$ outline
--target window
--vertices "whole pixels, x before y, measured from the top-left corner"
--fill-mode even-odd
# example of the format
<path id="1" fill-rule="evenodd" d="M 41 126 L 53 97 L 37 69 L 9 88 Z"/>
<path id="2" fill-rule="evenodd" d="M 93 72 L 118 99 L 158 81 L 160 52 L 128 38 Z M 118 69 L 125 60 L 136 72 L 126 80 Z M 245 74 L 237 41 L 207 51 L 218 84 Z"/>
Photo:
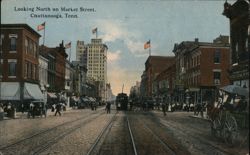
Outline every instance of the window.
<path id="1" fill-rule="evenodd" d="M 221 59 L 221 52 L 218 50 L 216 50 L 214 54 L 214 63 L 220 63 Z"/>
<path id="2" fill-rule="evenodd" d="M 217 71 L 214 71 L 214 84 L 220 84 L 221 72 Z"/>
<path id="3" fill-rule="evenodd" d="M 30 49 L 31 55 L 35 56 L 34 55 L 33 46 L 33 41 L 30 41 Z"/>
<path id="4" fill-rule="evenodd" d="M 10 51 L 16 51 L 16 38 L 15 37 L 11 37 L 10 40 Z"/>
<path id="5" fill-rule="evenodd" d="M 220 85 L 221 73 L 222 72 L 214 71 L 214 84 L 216 85 Z"/>
<path id="6" fill-rule="evenodd" d="M 219 79 L 219 81 L 221 77 L 221 73 L 220 72 L 216 72 L 215 70 L 214 75 L 214 79 Z"/>
<path id="7" fill-rule="evenodd" d="M 29 38 L 28 43 L 28 54 L 31 54 L 32 47 L 31 44 L 31 40 Z"/>
<path id="8" fill-rule="evenodd" d="M 24 73 L 25 77 L 26 79 L 28 76 L 28 71 L 29 67 L 28 62 L 25 62 L 25 75 Z"/>
<path id="9" fill-rule="evenodd" d="M 2 51 L 2 47 L 4 36 L 5 35 L 1 34 L 0 43 L 0 54 Z"/>
<path id="10" fill-rule="evenodd" d="M 28 54 L 28 38 L 26 36 L 25 41 L 25 53 Z"/>
<path id="11" fill-rule="evenodd" d="M 28 78 L 31 78 L 32 71 L 31 70 L 32 68 L 31 63 L 28 63 Z"/>
<path id="12" fill-rule="evenodd" d="M 3 66 L 2 67 L 3 63 L 3 59 L 0 59 L 0 78 L 1 78 L 3 74 L 2 70 Z"/>
<path id="13" fill-rule="evenodd" d="M 17 60 L 15 59 L 9 59 L 8 62 L 8 67 L 9 71 L 8 69 L 9 73 L 8 71 L 8 76 L 12 77 L 16 77 L 16 72 Z"/>
<path id="14" fill-rule="evenodd" d="M 16 48 L 17 44 L 16 46 L 17 42 L 17 34 L 9 34 L 10 44 L 10 51 L 14 53 L 16 52 Z"/>
<path id="15" fill-rule="evenodd" d="M 33 46 L 34 56 L 36 59 L 37 57 L 37 44 L 34 42 Z"/>
<path id="16" fill-rule="evenodd" d="M 32 79 L 36 79 L 36 71 L 37 73 L 36 69 L 36 65 L 34 65 L 33 68 L 33 75 Z"/>
<path id="17" fill-rule="evenodd" d="M 33 70 L 33 66 L 30 62 L 30 78 L 33 79 L 34 71 Z"/>

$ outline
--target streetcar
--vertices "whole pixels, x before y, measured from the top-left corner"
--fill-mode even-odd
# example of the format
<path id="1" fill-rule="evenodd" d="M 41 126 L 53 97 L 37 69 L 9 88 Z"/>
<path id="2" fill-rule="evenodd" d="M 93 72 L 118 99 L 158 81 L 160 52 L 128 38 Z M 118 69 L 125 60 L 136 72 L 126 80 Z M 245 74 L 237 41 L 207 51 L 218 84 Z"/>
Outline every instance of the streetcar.
<path id="1" fill-rule="evenodd" d="M 127 110 L 128 104 L 128 97 L 126 93 L 119 93 L 116 98 L 116 109 L 119 110 Z"/>

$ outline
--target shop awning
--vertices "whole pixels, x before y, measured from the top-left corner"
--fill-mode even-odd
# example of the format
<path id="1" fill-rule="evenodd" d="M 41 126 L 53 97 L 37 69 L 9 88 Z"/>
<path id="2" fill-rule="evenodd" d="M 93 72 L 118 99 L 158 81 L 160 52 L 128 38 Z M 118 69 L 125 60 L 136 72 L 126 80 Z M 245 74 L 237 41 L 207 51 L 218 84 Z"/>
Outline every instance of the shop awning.
<path id="1" fill-rule="evenodd" d="M 56 94 L 54 93 L 48 93 L 50 92 L 47 93 L 50 98 L 57 98 Z"/>
<path id="2" fill-rule="evenodd" d="M 38 85 L 37 84 L 25 83 L 24 84 L 24 99 L 28 99 L 39 100 L 43 100 L 44 98 L 44 97 Z"/>
<path id="3" fill-rule="evenodd" d="M 0 100 L 20 100 L 20 86 L 18 82 L 0 82 Z"/>

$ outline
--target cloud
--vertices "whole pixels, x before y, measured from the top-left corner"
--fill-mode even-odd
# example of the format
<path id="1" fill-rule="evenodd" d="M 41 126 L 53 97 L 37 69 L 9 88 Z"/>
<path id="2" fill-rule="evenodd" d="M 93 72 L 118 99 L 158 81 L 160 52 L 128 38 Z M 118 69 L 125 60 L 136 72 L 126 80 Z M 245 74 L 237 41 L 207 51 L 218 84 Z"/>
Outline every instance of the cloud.
<path id="1" fill-rule="evenodd" d="M 143 47 L 144 43 L 139 41 L 137 41 L 127 40 L 126 43 L 128 48 L 131 52 L 132 53 L 136 55 L 137 56 L 144 56 L 149 54 L 143 49 Z"/>
<path id="2" fill-rule="evenodd" d="M 100 31 L 104 34 L 99 37 L 102 38 L 104 42 L 113 42 L 124 37 L 125 35 L 126 37 L 127 31 L 122 28 L 121 24 L 115 21 L 101 20 L 100 22 L 99 20 L 97 26 L 102 28 L 101 29 Z"/>
<path id="3" fill-rule="evenodd" d="M 121 52 L 122 51 L 118 50 L 115 52 L 108 51 L 107 56 L 108 62 L 113 63 L 119 60 L 120 60 L 121 56 Z"/>
<path id="4" fill-rule="evenodd" d="M 104 42 L 114 42 L 118 40 L 122 40 L 124 43 L 124 44 L 134 56 L 144 56 L 148 54 L 143 48 L 144 44 L 141 38 L 141 34 L 139 31 L 133 30 L 129 30 L 121 21 L 117 20 L 99 20 L 98 22 L 97 20 L 97 24 L 101 29 L 101 33 L 100 38 L 102 38 Z"/>
<path id="5" fill-rule="evenodd" d="M 112 91 L 114 95 L 116 95 L 122 91 L 122 86 L 124 83 L 124 88 L 123 92 L 127 93 L 129 96 L 130 89 L 134 84 L 135 86 L 135 78 L 136 80 L 139 76 L 140 78 L 140 73 L 135 71 L 132 71 L 123 66 L 120 66 L 119 61 L 121 59 L 121 55 L 122 51 L 118 50 L 114 52 L 109 51 L 107 54 L 108 60 L 108 68 L 107 70 L 108 82 L 110 82 L 112 87 Z"/>

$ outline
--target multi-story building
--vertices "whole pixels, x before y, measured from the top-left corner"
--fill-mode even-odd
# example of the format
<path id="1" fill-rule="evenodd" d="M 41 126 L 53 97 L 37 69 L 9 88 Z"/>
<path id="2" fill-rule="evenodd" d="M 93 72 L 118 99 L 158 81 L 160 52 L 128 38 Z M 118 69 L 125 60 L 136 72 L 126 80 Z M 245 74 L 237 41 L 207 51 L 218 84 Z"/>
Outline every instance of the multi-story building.
<path id="1" fill-rule="evenodd" d="M 130 91 L 129 98 L 135 101 L 138 101 L 141 94 L 140 93 L 140 82 L 138 81 L 136 81 L 136 85 L 132 86 L 130 89 Z"/>
<path id="2" fill-rule="evenodd" d="M 141 75 L 140 90 L 140 97 L 143 98 L 147 96 L 146 87 L 147 89 L 147 78 L 146 71 L 143 71 L 143 74 Z"/>
<path id="3" fill-rule="evenodd" d="M 77 44 L 77 60 L 81 61 L 81 63 L 85 66 L 87 66 L 87 78 L 92 78 L 99 83 L 99 87 L 98 88 L 99 92 L 99 96 L 104 100 L 105 99 L 107 95 L 106 93 L 107 73 L 107 53 L 108 47 L 104 44 L 102 43 L 102 39 L 91 39 L 91 43 L 89 44 L 84 45 L 84 42 L 82 41 L 78 41 Z"/>
<path id="4" fill-rule="evenodd" d="M 1 77 L 0 90 L 0 100 L 14 100 L 18 101 L 18 105 L 25 102 L 27 100 L 33 99 L 37 99 L 42 100 L 43 96 L 41 91 L 39 87 L 39 52 L 38 48 L 40 35 L 33 29 L 29 25 L 25 24 L 1 24 L 1 49 L 0 53 L 1 57 L 1 72 L 0 79 Z"/>
<path id="5" fill-rule="evenodd" d="M 115 100 L 115 96 L 113 95 L 112 90 L 110 83 L 106 84 L 107 91 L 106 89 L 107 93 L 107 97 L 106 101 L 111 101 Z"/>
<path id="6" fill-rule="evenodd" d="M 84 95 L 84 96 L 86 95 L 88 90 L 87 88 L 88 88 L 86 84 L 87 82 L 86 76 L 87 70 L 80 61 L 72 61 L 72 66 L 74 70 L 73 79 L 73 91 L 75 95 L 80 96 Z"/>
<path id="7" fill-rule="evenodd" d="M 69 94 L 71 94 L 73 90 L 73 78 L 74 70 L 70 62 L 68 60 L 66 61 L 65 72 L 65 91 Z"/>
<path id="8" fill-rule="evenodd" d="M 68 55 L 67 54 L 65 51 L 65 48 L 62 41 L 62 43 L 57 47 L 49 47 L 43 46 L 45 45 L 40 46 L 40 52 L 47 56 L 48 60 L 48 77 L 49 91 L 53 92 L 57 92 L 57 93 L 61 92 L 65 90 L 65 82 L 66 60 Z"/>
<path id="9" fill-rule="evenodd" d="M 69 61 L 67 60 L 66 59 L 65 74 L 65 93 L 63 94 L 67 104 L 69 107 L 70 97 L 71 95 L 72 97 L 73 89 L 73 85 L 74 71 L 73 67 Z"/>
<path id="10" fill-rule="evenodd" d="M 229 50 L 229 45 L 228 41 L 225 42 L 221 41 L 217 38 L 214 43 L 200 42 L 196 39 L 193 41 L 184 41 L 179 44 L 175 44 L 173 51 L 176 56 L 176 92 L 178 92 L 178 102 L 183 103 L 188 97 L 194 103 L 203 101 L 213 99 L 213 94 L 215 88 L 224 86 L 229 84 L 229 80 L 228 71 L 230 63 L 229 60 L 230 55 Z"/>
<path id="11" fill-rule="evenodd" d="M 157 88 L 156 90 L 153 86 L 154 81 L 159 74 L 164 70 L 170 66 L 174 61 L 174 57 L 172 56 L 149 56 L 146 62 L 145 61 L 145 65 L 146 79 L 147 79 L 146 84 L 146 94 L 148 97 L 152 97 L 152 96 L 156 95 Z"/>
<path id="12" fill-rule="evenodd" d="M 41 90 L 45 90 L 46 88 L 47 86 L 48 88 L 48 60 L 45 56 L 41 55 L 39 55 L 39 80 L 41 88 Z"/>
<path id="13" fill-rule="evenodd" d="M 47 102 L 47 88 L 49 87 L 48 82 L 48 58 L 47 60 L 46 55 L 42 56 L 44 55 L 39 54 L 39 77 L 40 87 L 42 92 L 44 96 L 44 101 Z"/>
<path id="14" fill-rule="evenodd" d="M 230 48 L 231 55 L 230 80 L 232 84 L 237 85 L 248 88 L 249 90 L 249 61 L 250 39 L 250 20 L 249 1 L 245 0 L 238 0 L 233 4 L 232 5 L 227 2 L 224 3 L 224 10 L 223 15 L 225 15 L 230 21 L 230 32 L 231 50 Z"/>
<path id="15" fill-rule="evenodd" d="M 155 82 L 154 80 L 155 86 L 157 91 L 156 92 L 157 96 L 169 96 L 173 97 L 174 93 L 175 83 L 175 72 L 176 68 L 175 63 L 174 61 L 168 68 L 163 71 L 156 77 Z"/>

